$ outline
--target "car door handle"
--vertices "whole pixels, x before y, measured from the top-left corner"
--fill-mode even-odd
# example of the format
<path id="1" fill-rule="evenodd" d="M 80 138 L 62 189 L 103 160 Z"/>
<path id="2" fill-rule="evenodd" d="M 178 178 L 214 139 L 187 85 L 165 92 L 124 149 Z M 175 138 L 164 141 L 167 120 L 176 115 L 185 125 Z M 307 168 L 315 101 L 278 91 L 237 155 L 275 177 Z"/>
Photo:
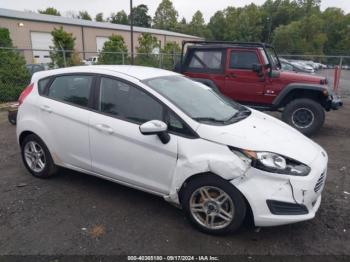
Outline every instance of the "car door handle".
<path id="1" fill-rule="evenodd" d="M 47 105 L 44 105 L 40 106 L 40 109 L 43 111 L 50 113 L 52 113 L 52 109 Z"/>
<path id="2" fill-rule="evenodd" d="M 99 124 L 95 125 L 95 126 L 97 130 L 106 132 L 110 134 L 111 134 L 115 131 L 109 126 L 104 124 Z"/>

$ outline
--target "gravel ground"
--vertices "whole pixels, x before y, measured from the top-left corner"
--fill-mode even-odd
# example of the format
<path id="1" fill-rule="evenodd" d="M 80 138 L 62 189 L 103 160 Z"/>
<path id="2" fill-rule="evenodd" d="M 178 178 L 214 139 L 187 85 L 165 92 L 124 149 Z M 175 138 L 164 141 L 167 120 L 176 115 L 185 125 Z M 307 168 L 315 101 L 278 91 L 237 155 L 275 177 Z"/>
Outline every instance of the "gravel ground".
<path id="1" fill-rule="evenodd" d="M 328 113 L 324 128 L 313 139 L 326 149 L 330 157 L 328 178 L 323 195 L 323 201 L 316 218 L 310 221 L 279 227 L 263 228 L 259 231 L 245 226 L 236 234 L 223 237 L 210 236 L 199 232 L 191 227 L 181 211 L 171 206 L 160 198 L 93 177 L 67 170 L 61 171 L 57 177 L 47 180 L 36 179 L 27 173 L 23 168 L 15 138 L 15 127 L 9 124 L 4 112 L 0 113 L 0 255 L 10 254 L 25 255 L 58 255 L 62 254 L 75 255 L 93 254 L 97 255 L 166 254 L 211 254 L 270 255 L 350 255 L 350 195 L 345 192 L 350 192 L 350 99 L 345 99 L 345 105 L 341 110 Z"/>

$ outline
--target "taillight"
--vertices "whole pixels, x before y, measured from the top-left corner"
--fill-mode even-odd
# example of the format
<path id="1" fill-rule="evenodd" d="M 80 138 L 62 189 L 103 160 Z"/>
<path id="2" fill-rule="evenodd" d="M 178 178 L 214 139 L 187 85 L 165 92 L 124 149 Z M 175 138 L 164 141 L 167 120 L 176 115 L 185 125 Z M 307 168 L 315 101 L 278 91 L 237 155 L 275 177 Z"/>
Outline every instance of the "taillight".
<path id="1" fill-rule="evenodd" d="M 21 105 L 26 97 L 29 95 L 33 88 L 34 84 L 35 83 L 32 83 L 26 87 L 22 92 L 19 97 L 18 101 L 19 105 Z"/>

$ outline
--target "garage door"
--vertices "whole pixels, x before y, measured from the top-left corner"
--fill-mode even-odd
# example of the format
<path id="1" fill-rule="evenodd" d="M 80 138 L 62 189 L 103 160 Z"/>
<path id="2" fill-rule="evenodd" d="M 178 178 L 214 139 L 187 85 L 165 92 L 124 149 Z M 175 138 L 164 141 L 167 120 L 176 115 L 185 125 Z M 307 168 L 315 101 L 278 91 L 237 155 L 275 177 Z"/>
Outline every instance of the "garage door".
<path id="1" fill-rule="evenodd" d="M 52 36 L 50 33 L 39 32 L 31 32 L 31 36 L 32 48 L 35 49 L 49 50 L 51 45 L 53 47 Z M 51 61 L 49 54 L 49 51 L 39 51 L 35 50 L 33 51 L 34 63 L 50 63 Z"/>
<path id="2" fill-rule="evenodd" d="M 99 52 L 103 49 L 104 43 L 109 40 L 108 37 L 96 37 L 96 44 L 97 50 L 95 51 Z"/>

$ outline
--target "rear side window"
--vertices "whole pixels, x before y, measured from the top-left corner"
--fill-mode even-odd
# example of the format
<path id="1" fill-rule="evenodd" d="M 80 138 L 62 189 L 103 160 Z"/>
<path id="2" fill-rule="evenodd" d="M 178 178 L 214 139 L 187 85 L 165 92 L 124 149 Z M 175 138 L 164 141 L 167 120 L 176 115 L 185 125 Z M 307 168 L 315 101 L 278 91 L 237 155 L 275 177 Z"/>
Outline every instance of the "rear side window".
<path id="1" fill-rule="evenodd" d="M 235 51 L 231 51 L 230 60 L 230 68 L 237 69 L 252 69 L 254 64 L 260 64 L 257 55 L 255 51 L 237 51 L 233 50 Z"/>
<path id="2" fill-rule="evenodd" d="M 221 69 L 222 61 L 222 51 L 216 50 L 205 50 L 201 51 L 194 51 L 191 59 L 189 63 L 189 68 L 202 69 L 209 69 L 216 70 Z"/>
<path id="3" fill-rule="evenodd" d="M 90 92 L 93 76 L 77 75 L 70 75 L 68 76 L 62 76 L 56 77 L 49 88 L 47 96 L 56 100 L 67 102 L 78 106 L 87 107 L 90 95 Z"/>
<path id="4" fill-rule="evenodd" d="M 99 110 L 104 113 L 116 116 L 123 119 L 129 120 L 132 122 L 143 123 L 152 120 L 164 120 L 164 108 L 162 104 L 143 91 L 135 87 L 120 81 L 113 79 L 102 77 L 100 85 L 100 95 Z"/>
<path id="5" fill-rule="evenodd" d="M 41 80 L 39 80 L 38 85 L 38 91 L 40 95 L 44 94 L 45 88 L 48 84 L 50 80 L 50 78 L 45 78 Z"/>

